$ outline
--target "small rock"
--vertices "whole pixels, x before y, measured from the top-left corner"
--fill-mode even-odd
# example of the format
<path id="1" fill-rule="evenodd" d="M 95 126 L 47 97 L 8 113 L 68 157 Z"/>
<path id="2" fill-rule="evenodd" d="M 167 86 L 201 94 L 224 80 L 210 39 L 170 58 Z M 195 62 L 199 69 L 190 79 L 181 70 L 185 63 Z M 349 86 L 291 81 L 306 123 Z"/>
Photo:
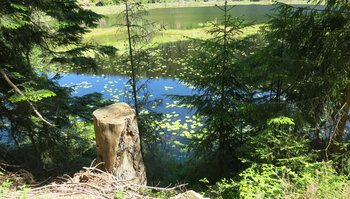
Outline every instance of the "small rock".
<path id="1" fill-rule="evenodd" d="M 171 198 L 172 199 L 210 199 L 208 198 L 204 198 L 201 194 L 194 192 L 196 191 L 190 190 L 188 191 L 187 191 L 183 193 Z"/>

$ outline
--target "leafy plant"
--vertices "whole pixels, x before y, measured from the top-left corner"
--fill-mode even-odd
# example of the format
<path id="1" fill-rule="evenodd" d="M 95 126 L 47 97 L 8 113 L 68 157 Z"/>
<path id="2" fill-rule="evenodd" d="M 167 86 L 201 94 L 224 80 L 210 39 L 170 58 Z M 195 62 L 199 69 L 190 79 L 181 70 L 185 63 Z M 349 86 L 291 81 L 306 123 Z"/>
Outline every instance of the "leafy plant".
<path id="1" fill-rule="evenodd" d="M 254 165 L 244 171 L 241 175 L 243 178 L 240 182 L 240 195 L 244 198 L 273 198 L 277 196 L 282 196 L 285 190 L 289 188 L 289 184 L 286 181 L 287 177 L 293 177 L 294 173 L 293 173 L 285 167 L 277 167 L 273 165 L 269 164 L 263 164 L 258 166 Z"/>
<path id="2" fill-rule="evenodd" d="M 315 162 L 304 165 L 303 169 L 296 172 L 284 166 L 275 166 L 271 164 L 264 164 L 260 165 L 256 164 L 245 170 L 241 175 L 243 179 L 240 182 L 240 196 L 243 198 L 315 198 L 341 198 L 346 197 L 350 190 L 349 182 L 346 177 L 337 173 L 332 166 L 332 162 Z"/>
<path id="3" fill-rule="evenodd" d="M 123 193 L 118 191 L 118 192 L 115 193 L 114 198 L 115 199 L 124 199 L 124 197 Z"/>
<path id="4" fill-rule="evenodd" d="M 204 192 L 203 191 L 203 195 L 207 195 L 211 198 L 225 199 L 228 198 L 238 198 L 239 196 L 238 187 L 239 189 L 239 183 L 235 182 L 232 178 L 228 180 L 224 178 L 222 179 L 214 185 L 210 185 L 209 181 L 205 178 L 203 179 L 201 179 L 200 182 L 204 183 L 207 187 L 209 189 Z"/>
<path id="5" fill-rule="evenodd" d="M 13 183 L 13 182 L 7 179 L 2 183 L 2 184 L 0 188 L 0 196 L 2 195 L 10 192 L 10 187 Z"/>
<path id="6" fill-rule="evenodd" d="M 311 159 L 312 155 L 311 151 L 306 147 L 309 142 L 308 139 L 295 128 L 296 126 L 293 119 L 283 116 L 279 116 L 281 117 L 273 118 L 268 120 L 264 130 L 258 134 L 251 138 L 251 144 L 253 144 L 255 151 L 252 157 L 255 160 L 251 162 L 261 162 L 269 164 L 273 164 L 286 166 L 289 168 L 297 168 L 307 161 Z"/>

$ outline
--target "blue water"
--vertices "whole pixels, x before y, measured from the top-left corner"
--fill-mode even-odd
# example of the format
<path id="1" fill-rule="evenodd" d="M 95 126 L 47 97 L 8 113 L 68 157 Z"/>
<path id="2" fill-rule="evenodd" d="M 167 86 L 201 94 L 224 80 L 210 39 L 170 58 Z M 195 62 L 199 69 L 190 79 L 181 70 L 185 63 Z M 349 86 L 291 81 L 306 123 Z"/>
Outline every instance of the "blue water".
<path id="1" fill-rule="evenodd" d="M 59 81 L 60 85 L 75 88 L 76 93 L 73 93 L 73 96 L 81 96 L 89 93 L 96 92 L 103 93 L 103 98 L 113 100 L 117 102 L 124 102 L 126 99 L 119 93 L 123 93 L 131 87 L 128 84 L 129 78 L 121 76 L 107 76 L 85 75 L 69 74 L 65 74 Z M 172 103 L 174 102 L 165 96 L 169 95 L 192 95 L 194 90 L 185 85 L 180 83 L 177 79 L 164 79 L 160 78 L 156 79 L 147 79 L 145 78 L 140 80 L 140 84 L 146 83 L 151 94 L 150 100 L 159 98 L 163 98 L 163 103 Z M 164 107 L 159 107 L 158 111 L 165 110 Z M 119 95 L 119 98 L 115 97 L 115 95 Z"/>
<path id="2" fill-rule="evenodd" d="M 160 105 L 147 107 L 147 109 L 141 110 L 141 113 L 145 113 L 144 111 L 150 110 L 165 114 L 160 125 L 162 128 L 158 131 L 160 137 L 167 142 L 167 146 L 169 147 L 172 154 L 177 157 L 180 158 L 179 154 L 186 155 L 183 153 L 179 153 L 180 149 L 179 146 L 186 143 L 191 136 L 189 136 L 199 125 L 201 126 L 197 120 L 193 118 L 193 112 L 187 107 L 177 107 L 178 102 L 171 99 L 168 95 L 191 95 L 196 92 L 192 88 L 181 83 L 176 79 L 166 78 L 150 79 L 144 78 L 139 81 L 139 85 L 146 83 L 147 85 L 147 89 L 150 95 L 149 100 L 151 101 L 156 100 L 157 103 L 159 99 L 163 102 Z M 75 91 L 74 91 L 73 96 L 83 96 L 83 95 L 95 92 L 102 93 L 104 99 L 108 99 L 117 103 L 120 102 L 125 102 L 131 105 L 133 104 L 129 97 L 125 96 L 126 91 L 131 91 L 131 86 L 128 84 L 129 78 L 121 76 L 110 76 L 106 75 L 102 76 L 90 75 L 65 74 L 59 81 L 59 84 L 66 87 L 73 87 Z"/>

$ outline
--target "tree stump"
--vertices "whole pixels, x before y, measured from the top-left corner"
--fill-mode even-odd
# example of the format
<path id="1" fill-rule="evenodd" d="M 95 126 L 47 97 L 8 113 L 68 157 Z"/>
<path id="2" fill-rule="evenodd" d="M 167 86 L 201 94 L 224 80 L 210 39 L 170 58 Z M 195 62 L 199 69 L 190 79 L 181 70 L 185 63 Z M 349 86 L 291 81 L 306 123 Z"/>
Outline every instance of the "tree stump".
<path id="1" fill-rule="evenodd" d="M 97 155 L 97 164 L 101 163 L 98 168 L 105 171 L 112 173 L 119 179 L 124 181 L 145 185 L 147 184 L 145 168 L 142 158 L 139 134 L 135 112 L 127 103 L 117 103 L 96 110 L 93 112 L 94 120 L 94 126 L 96 139 Z"/>

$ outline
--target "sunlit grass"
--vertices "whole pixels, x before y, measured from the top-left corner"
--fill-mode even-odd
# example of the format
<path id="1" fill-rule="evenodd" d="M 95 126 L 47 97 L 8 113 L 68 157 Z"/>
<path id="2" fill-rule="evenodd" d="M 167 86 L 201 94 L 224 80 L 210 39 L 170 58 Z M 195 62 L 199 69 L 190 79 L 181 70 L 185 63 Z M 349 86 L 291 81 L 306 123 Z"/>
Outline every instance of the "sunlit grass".
<path id="1" fill-rule="evenodd" d="M 90 30 L 92 31 L 84 36 L 84 42 L 91 42 L 96 43 L 102 45 L 109 45 L 118 48 L 120 52 L 124 52 L 127 46 L 127 35 L 125 29 L 118 27 L 114 27 L 110 28 L 101 28 Z M 208 28 L 201 28 L 197 29 L 183 30 L 176 29 L 172 29 L 161 31 L 155 32 L 154 36 L 151 42 L 144 45 L 144 49 L 153 48 L 159 46 L 160 44 L 172 42 L 185 41 L 190 40 L 190 38 L 197 38 L 206 39 L 212 37 L 207 32 Z M 256 25 L 250 26 L 244 29 L 240 37 L 245 37 L 245 36 L 257 33 L 263 24 Z"/>
<path id="2" fill-rule="evenodd" d="M 116 28 L 109 28 L 107 29 L 95 29 L 91 32 L 85 35 L 84 40 L 86 42 L 94 42 L 101 45 L 108 45 L 113 46 L 117 48 L 121 51 L 125 50 L 127 42 L 127 35 L 124 29 Z M 204 28 L 199 29 L 187 30 L 168 30 L 156 32 L 150 43 L 145 44 L 144 49 L 156 47 L 160 44 L 164 43 L 182 41 L 189 40 L 189 38 L 206 38 L 210 36 L 206 33 Z"/>

